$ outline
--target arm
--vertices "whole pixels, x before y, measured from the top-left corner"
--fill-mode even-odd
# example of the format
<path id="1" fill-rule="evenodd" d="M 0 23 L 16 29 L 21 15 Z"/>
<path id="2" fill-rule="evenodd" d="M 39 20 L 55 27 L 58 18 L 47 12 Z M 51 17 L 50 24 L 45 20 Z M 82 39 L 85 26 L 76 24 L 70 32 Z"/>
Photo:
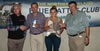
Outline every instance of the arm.
<path id="1" fill-rule="evenodd" d="M 86 37 L 89 37 L 90 31 L 90 27 L 88 25 L 86 28 Z"/>
<path id="2" fill-rule="evenodd" d="M 30 24 L 29 19 L 30 21 L 29 16 L 28 14 L 26 21 L 25 22 L 26 29 L 29 29 L 30 28 Z"/>
<path id="3" fill-rule="evenodd" d="M 40 26 L 42 28 L 43 28 L 45 23 L 46 18 L 45 17 L 43 14 L 41 21 Z"/>
<path id="4" fill-rule="evenodd" d="M 59 31 L 59 35 L 60 34 L 62 33 L 64 29 L 62 27 Z M 61 18 L 59 20 L 60 24 L 63 24 L 63 22 Z"/>
<path id="5" fill-rule="evenodd" d="M 46 19 L 45 22 L 44 26 L 44 30 L 47 31 L 48 29 L 48 19 Z"/>
<path id="6" fill-rule="evenodd" d="M 66 25 L 67 24 L 64 23 L 60 24 L 60 25 L 62 29 L 66 29 Z"/>
<path id="7" fill-rule="evenodd" d="M 87 16 L 84 12 L 82 15 L 82 24 L 84 28 L 85 26 L 86 37 L 89 37 L 90 30 L 88 17 Z"/>
<path id="8" fill-rule="evenodd" d="M 12 20 L 9 16 L 7 19 L 7 27 L 8 31 L 16 31 L 21 27 L 17 26 L 14 26 L 12 22 Z"/>
<path id="9" fill-rule="evenodd" d="M 70 19 L 69 14 L 65 17 L 65 19 L 64 23 L 61 24 L 61 27 L 64 29 L 66 29 L 67 23 Z"/>
<path id="10" fill-rule="evenodd" d="M 35 26 L 37 28 L 44 28 L 45 18 L 46 17 L 42 14 L 41 16 L 40 14 L 41 18 L 40 17 L 38 21 L 40 22 L 38 23 L 36 23 Z"/>
<path id="11" fill-rule="evenodd" d="M 26 28 L 25 24 L 26 20 L 24 16 L 24 25 L 20 25 L 20 29 L 23 31 L 27 30 L 26 29 Z"/>
<path id="12" fill-rule="evenodd" d="M 82 19 L 83 25 L 85 28 L 86 35 L 85 40 L 85 45 L 87 46 L 89 43 L 89 36 L 90 32 L 89 21 L 87 16 L 84 12 L 82 15 Z"/>
<path id="13" fill-rule="evenodd" d="M 87 46 L 89 44 L 89 40 L 90 28 L 88 25 L 86 28 L 86 32 L 85 43 Z"/>

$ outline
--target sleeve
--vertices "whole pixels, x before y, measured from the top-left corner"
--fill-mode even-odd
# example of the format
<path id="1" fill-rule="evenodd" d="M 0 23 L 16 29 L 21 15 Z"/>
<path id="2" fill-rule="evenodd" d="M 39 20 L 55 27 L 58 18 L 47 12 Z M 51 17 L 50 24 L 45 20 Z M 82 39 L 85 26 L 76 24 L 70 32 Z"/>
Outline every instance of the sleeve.
<path id="1" fill-rule="evenodd" d="M 30 27 L 29 20 L 29 16 L 28 14 L 26 21 L 25 20 L 25 25 L 27 28 L 28 30 Z"/>
<path id="2" fill-rule="evenodd" d="M 19 26 L 14 26 L 12 22 L 12 20 L 9 16 L 7 19 L 7 27 L 8 31 L 17 31 L 19 28 Z"/>
<path id="3" fill-rule="evenodd" d="M 46 17 L 45 19 L 44 13 L 41 20 L 43 22 L 40 23 L 40 27 L 43 28 L 45 23 Z"/>
<path id="4" fill-rule="evenodd" d="M 26 36 L 27 32 L 27 30 L 24 31 L 24 36 Z M 26 26 L 26 19 L 25 17 L 24 25 Z"/>
<path id="5" fill-rule="evenodd" d="M 66 14 L 64 24 L 68 24 L 67 23 L 69 19 L 69 16 L 67 15 Z"/>
<path id="6" fill-rule="evenodd" d="M 82 15 L 82 19 L 83 25 L 84 27 L 89 26 L 89 21 L 88 17 L 84 12 Z"/>

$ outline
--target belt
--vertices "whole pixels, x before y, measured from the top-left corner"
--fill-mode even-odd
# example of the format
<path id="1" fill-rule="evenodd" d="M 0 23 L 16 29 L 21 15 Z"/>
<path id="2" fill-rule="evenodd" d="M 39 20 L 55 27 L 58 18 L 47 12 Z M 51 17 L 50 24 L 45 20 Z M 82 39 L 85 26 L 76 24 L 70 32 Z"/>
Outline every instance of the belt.
<path id="1" fill-rule="evenodd" d="M 42 32 L 40 33 L 30 33 L 34 35 L 39 35 L 40 34 L 44 32 Z"/>
<path id="2" fill-rule="evenodd" d="M 79 33 L 78 33 L 74 35 L 68 35 L 71 36 L 77 36 L 82 34 L 86 32 L 81 32 Z"/>

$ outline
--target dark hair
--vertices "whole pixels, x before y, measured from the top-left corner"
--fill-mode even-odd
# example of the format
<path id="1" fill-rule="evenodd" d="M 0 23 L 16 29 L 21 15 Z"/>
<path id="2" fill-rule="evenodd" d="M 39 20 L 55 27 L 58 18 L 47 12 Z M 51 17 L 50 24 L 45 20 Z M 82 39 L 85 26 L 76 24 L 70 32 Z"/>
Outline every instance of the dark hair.
<path id="1" fill-rule="evenodd" d="M 76 1 L 70 1 L 68 4 L 68 6 L 73 3 L 77 6 L 77 5 Z"/>
<path id="2" fill-rule="evenodd" d="M 52 10 L 56 10 L 54 11 L 58 12 L 56 6 L 51 6 L 53 7 L 49 10 L 51 11 Z"/>
<path id="3" fill-rule="evenodd" d="M 31 8 L 34 3 L 38 8 L 38 3 L 37 2 L 33 2 L 31 5 Z"/>

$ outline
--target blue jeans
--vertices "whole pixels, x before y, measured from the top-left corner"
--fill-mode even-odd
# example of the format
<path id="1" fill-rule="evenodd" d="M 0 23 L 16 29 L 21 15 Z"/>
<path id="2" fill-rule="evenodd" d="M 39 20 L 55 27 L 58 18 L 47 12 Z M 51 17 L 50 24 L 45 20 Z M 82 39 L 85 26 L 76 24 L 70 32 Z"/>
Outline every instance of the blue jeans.
<path id="1" fill-rule="evenodd" d="M 49 36 L 45 37 L 45 42 L 47 50 L 48 51 L 52 51 L 52 47 L 53 47 L 53 51 L 59 51 L 60 44 L 61 42 L 61 38 L 56 36 L 54 33 L 51 33 Z"/>

